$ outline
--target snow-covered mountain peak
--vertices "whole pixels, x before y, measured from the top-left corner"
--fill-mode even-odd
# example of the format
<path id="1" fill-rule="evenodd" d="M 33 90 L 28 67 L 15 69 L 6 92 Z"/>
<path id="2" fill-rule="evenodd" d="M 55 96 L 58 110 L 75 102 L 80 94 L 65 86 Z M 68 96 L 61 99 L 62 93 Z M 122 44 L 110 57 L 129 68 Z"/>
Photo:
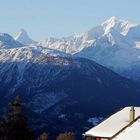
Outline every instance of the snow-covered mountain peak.
<path id="1" fill-rule="evenodd" d="M 102 23 L 102 25 L 108 25 L 113 26 L 120 20 L 116 17 L 114 16 L 108 19 L 108 20 Z"/>
<path id="2" fill-rule="evenodd" d="M 33 44 L 34 42 L 29 36 L 27 32 L 23 29 L 22 28 L 15 38 L 15 40 L 16 40 L 25 45 Z"/>
<path id="3" fill-rule="evenodd" d="M 16 39 L 20 37 L 21 36 L 25 36 L 29 37 L 25 29 L 20 29 L 20 31 L 16 37 L 14 38 Z"/>
<path id="4" fill-rule="evenodd" d="M 66 38 L 54 39 L 54 38 L 43 40 L 45 41 L 40 42 L 40 46 L 41 45 L 45 47 L 54 49 L 62 51 L 68 53 L 74 54 L 81 51 L 81 50 L 90 46 L 113 46 L 115 45 L 124 46 L 122 47 L 130 45 L 132 46 L 136 43 L 133 41 L 135 41 L 139 42 L 140 26 L 140 25 L 129 22 L 130 21 L 120 19 L 114 16 L 109 19 L 101 24 L 95 27 L 84 33 L 79 34 Z"/>
<path id="5" fill-rule="evenodd" d="M 102 23 L 101 26 L 103 27 L 104 31 L 104 33 L 105 35 L 109 33 L 113 30 L 114 30 L 121 34 L 125 36 L 125 34 L 126 36 L 131 28 L 139 26 L 138 24 L 135 24 L 129 21 L 120 19 L 114 16 L 112 17 L 108 20 Z"/>

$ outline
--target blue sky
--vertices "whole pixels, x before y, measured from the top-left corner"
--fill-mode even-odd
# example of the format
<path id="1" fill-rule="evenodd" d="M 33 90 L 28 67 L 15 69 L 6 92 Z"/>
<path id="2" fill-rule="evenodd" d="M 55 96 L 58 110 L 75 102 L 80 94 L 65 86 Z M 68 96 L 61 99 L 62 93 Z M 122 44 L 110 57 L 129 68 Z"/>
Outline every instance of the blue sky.
<path id="1" fill-rule="evenodd" d="M 7 32 L 11 34 L 11 35 L 15 35 L 22 27 L 27 30 L 30 36 L 35 40 L 42 40 L 47 37 L 57 37 L 68 36 L 76 33 L 80 33 L 86 31 L 95 26 L 101 23 L 106 20 L 112 16 L 115 16 L 122 19 L 126 19 L 136 23 L 140 23 L 140 16 L 139 12 L 140 0 L 0 0 L 0 32 Z"/>

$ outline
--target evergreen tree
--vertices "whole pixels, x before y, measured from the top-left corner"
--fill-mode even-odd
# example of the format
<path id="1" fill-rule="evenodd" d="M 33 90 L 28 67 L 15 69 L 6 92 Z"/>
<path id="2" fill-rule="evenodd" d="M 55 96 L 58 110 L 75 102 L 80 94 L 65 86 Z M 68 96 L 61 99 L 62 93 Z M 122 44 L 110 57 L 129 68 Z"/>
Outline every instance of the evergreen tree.
<path id="1" fill-rule="evenodd" d="M 59 134 L 59 137 L 58 135 L 57 140 L 75 140 L 75 134 L 72 132 L 67 132 Z"/>
<path id="2" fill-rule="evenodd" d="M 10 105 L 11 110 L 7 115 L 5 120 L 1 126 L 1 129 L 4 130 L 0 132 L 3 132 L 4 131 L 3 137 L 0 137 L 0 139 L 5 140 L 32 140 L 32 135 L 31 131 L 28 127 L 27 123 L 27 119 L 23 114 L 23 107 L 19 96 L 17 96 L 14 101 L 11 102 Z"/>

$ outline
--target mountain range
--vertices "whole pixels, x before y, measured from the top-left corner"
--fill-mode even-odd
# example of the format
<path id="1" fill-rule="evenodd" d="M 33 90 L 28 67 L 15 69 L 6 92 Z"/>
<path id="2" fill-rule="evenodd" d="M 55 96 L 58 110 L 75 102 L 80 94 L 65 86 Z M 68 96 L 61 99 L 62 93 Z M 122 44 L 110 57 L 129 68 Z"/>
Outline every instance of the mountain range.
<path id="1" fill-rule="evenodd" d="M 45 129 L 49 130 L 51 125 L 52 132 L 56 132 L 68 130 L 69 131 L 83 131 L 89 118 L 94 117 L 103 117 L 122 107 L 130 105 L 140 106 L 139 100 L 140 96 L 140 49 L 140 25 L 132 23 L 128 21 L 120 20 L 115 17 L 111 17 L 110 19 L 84 33 L 63 38 L 58 39 L 54 38 L 47 39 L 43 41 L 38 42 L 31 39 L 26 31 L 22 29 L 15 38 L 6 33 L 0 33 L 0 110 L 0 114 L 6 111 L 6 104 L 13 98 L 19 94 L 22 98 L 27 110 L 27 114 L 31 120 L 30 120 L 36 129 Z"/>
<path id="2" fill-rule="evenodd" d="M 57 50 L 75 56 L 77 56 L 90 59 L 110 69 L 127 78 L 140 81 L 140 72 L 139 74 L 140 66 L 140 59 L 139 61 L 140 55 L 140 24 L 136 24 L 126 20 L 122 20 L 115 17 L 111 17 L 110 19 L 95 27 L 94 27 L 88 31 L 81 34 L 73 35 L 69 37 L 57 38 L 49 38 L 42 41 L 37 42 L 32 40 L 24 29 L 21 29 L 21 30 L 14 39 L 13 41 L 15 41 L 19 42 L 25 46 L 30 45 L 38 45 L 43 47 L 44 48 L 48 48 Z M 8 47 L 4 45 L 0 43 L 1 48 L 8 48 Z M 15 47 L 21 46 L 18 44 L 13 44 L 14 48 Z M 11 44 L 8 46 L 11 47 Z"/>
<path id="3" fill-rule="evenodd" d="M 130 21 L 121 20 L 115 17 L 111 17 L 110 19 L 102 23 L 101 25 L 97 26 L 86 32 L 81 34 L 72 36 L 67 38 L 56 39 L 52 38 L 48 40 L 48 39 L 41 42 L 41 45 L 50 48 L 56 49 L 73 55 L 82 57 L 87 58 L 93 60 L 102 65 L 109 68 L 125 77 L 135 80 L 140 80 L 140 72 L 139 74 L 140 66 L 140 59 L 139 61 L 140 55 L 140 25 L 129 22 Z"/>

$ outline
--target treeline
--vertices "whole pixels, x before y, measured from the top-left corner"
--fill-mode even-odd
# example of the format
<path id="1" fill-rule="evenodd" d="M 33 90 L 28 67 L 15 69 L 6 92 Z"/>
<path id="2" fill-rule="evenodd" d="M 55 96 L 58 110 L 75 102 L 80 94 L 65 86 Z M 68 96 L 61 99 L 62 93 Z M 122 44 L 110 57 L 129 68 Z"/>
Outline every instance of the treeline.
<path id="1" fill-rule="evenodd" d="M 20 98 L 18 95 L 9 105 L 10 108 L 8 113 L 7 113 L 5 117 L 0 124 L 0 140 L 32 140 L 36 138 L 33 138 L 33 132 L 31 128 L 30 129 L 28 125 L 28 121 L 27 118 L 24 116 L 23 112 L 23 108 L 24 109 Z M 76 136 L 75 133 L 71 132 L 60 133 L 56 138 L 56 140 L 76 140 Z M 38 140 L 50 140 L 49 135 L 45 132 L 42 134 L 36 139 Z M 86 140 L 93 140 L 90 138 L 86 138 Z"/>
<path id="2" fill-rule="evenodd" d="M 55 139 L 58 140 L 76 140 L 76 137 L 74 133 L 72 132 L 67 132 L 59 134 L 57 138 Z M 44 134 L 41 134 L 38 140 L 50 140 L 49 137 L 50 136 L 46 133 L 42 133 Z M 87 138 L 84 139 L 86 140 L 95 140 L 95 139 L 91 137 L 87 137 Z"/>
<path id="3" fill-rule="evenodd" d="M 55 139 L 58 140 L 76 140 L 75 135 L 73 132 L 65 132 L 67 133 L 63 133 L 59 134 L 59 136 Z M 41 134 L 38 140 L 50 140 L 48 134 L 46 133 L 42 133 L 44 134 Z"/>

